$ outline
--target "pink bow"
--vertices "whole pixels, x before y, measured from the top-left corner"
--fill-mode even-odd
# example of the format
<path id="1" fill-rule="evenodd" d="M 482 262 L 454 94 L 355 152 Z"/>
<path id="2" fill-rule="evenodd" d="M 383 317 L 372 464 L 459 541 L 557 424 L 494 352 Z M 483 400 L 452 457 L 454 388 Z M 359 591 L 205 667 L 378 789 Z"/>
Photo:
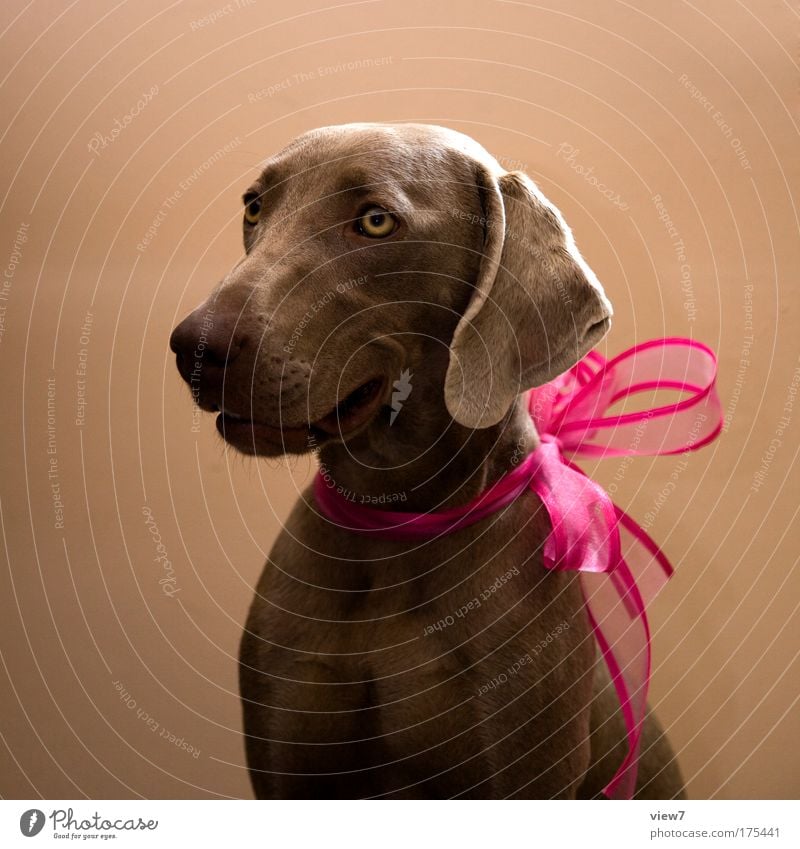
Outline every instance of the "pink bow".
<path id="1" fill-rule="evenodd" d="M 320 473 L 315 480 L 315 498 L 323 514 L 346 529 L 390 539 L 432 539 L 470 525 L 504 508 L 529 487 L 537 494 L 547 511 L 553 528 L 544 545 L 543 558 L 546 568 L 579 571 L 589 619 L 618 695 L 627 732 L 628 750 L 620 767 L 603 792 L 610 798 L 632 798 L 635 789 L 639 746 L 650 677 L 651 656 L 646 604 L 673 573 L 668 560 L 648 534 L 610 499 L 607 493 L 564 455 L 607 456 L 676 454 L 699 448 L 715 438 L 722 428 L 722 413 L 715 389 L 716 357 L 710 348 L 688 339 L 670 338 L 639 344 L 608 361 L 594 351 L 556 380 L 529 392 L 529 408 L 542 443 L 508 474 L 466 505 L 432 513 L 386 511 L 354 504 Z M 638 393 L 672 390 L 682 393 L 680 400 L 635 412 L 608 414 L 611 407 Z"/>

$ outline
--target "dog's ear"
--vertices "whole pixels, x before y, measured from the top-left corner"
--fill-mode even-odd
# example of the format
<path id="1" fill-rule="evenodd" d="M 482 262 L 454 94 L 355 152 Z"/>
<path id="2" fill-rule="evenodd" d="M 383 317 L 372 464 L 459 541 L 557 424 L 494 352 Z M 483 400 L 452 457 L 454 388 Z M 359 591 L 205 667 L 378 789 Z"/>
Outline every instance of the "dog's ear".
<path id="1" fill-rule="evenodd" d="M 471 300 L 454 333 L 445 385 L 445 403 L 454 420 L 470 428 L 484 428 L 500 422 L 519 393 L 553 379 L 581 359 L 607 332 L 613 311 L 598 280 L 583 260 L 560 213 L 523 172 L 510 172 L 497 176 L 479 164 L 477 181 L 484 211 L 484 233 L 483 256 Z"/>

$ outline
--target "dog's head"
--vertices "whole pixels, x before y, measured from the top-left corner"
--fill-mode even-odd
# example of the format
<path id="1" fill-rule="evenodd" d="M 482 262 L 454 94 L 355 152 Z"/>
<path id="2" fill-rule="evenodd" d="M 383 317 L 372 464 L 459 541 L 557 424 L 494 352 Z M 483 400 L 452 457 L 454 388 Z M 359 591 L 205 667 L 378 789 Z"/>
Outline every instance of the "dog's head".
<path id="1" fill-rule="evenodd" d="M 484 428 L 500 422 L 520 392 L 551 379 L 579 360 L 607 331 L 612 310 L 598 281 L 582 259 L 561 216 L 524 173 L 505 171 L 479 144 L 459 133 L 435 126 L 406 124 L 355 124 L 319 129 L 303 135 L 266 163 L 258 179 L 244 195 L 244 257 L 196 310 L 173 331 L 171 342 L 180 370 L 200 408 L 219 412 L 217 427 L 230 444 L 249 454 L 300 453 L 329 440 L 349 440 L 366 431 L 389 427 L 409 374 L 422 403 L 437 406 L 463 427 Z"/>

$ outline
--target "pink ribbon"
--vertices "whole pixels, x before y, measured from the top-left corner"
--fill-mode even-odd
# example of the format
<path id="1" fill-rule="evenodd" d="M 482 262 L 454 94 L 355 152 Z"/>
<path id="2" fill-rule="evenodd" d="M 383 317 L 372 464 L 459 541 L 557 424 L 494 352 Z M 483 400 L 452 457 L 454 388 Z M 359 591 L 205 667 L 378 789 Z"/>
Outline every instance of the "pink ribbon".
<path id="1" fill-rule="evenodd" d="M 550 518 L 551 530 L 543 546 L 543 562 L 548 569 L 579 571 L 589 620 L 615 687 L 626 727 L 628 750 L 621 765 L 603 792 L 610 798 L 632 798 L 635 789 L 639 748 L 651 670 L 651 648 L 646 606 L 673 573 L 667 558 L 642 527 L 613 503 L 606 492 L 567 458 L 576 455 L 595 457 L 674 454 L 698 449 L 718 436 L 722 425 L 721 407 L 715 388 L 716 358 L 711 348 L 689 339 L 669 338 L 638 344 L 609 361 L 594 351 L 552 382 L 528 392 L 529 409 L 542 443 L 511 471 L 466 505 L 429 513 L 386 511 L 353 503 L 320 471 L 315 480 L 315 499 L 324 516 L 345 529 L 393 540 L 430 540 L 472 524 L 503 509 L 529 487 L 540 498 Z M 682 394 L 679 400 L 632 412 L 610 413 L 610 408 L 638 394 L 665 390 Z"/>

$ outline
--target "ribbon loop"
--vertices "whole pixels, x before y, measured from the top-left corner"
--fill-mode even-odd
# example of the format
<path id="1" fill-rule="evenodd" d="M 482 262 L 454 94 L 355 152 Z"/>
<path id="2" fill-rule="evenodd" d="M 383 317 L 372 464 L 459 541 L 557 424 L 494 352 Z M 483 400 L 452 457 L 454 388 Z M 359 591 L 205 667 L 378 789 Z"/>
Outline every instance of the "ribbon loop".
<path id="1" fill-rule="evenodd" d="M 717 363 L 713 351 L 701 343 L 689 339 L 667 338 L 638 344 L 609 361 L 594 352 L 552 383 L 531 391 L 529 401 L 531 413 L 540 432 L 558 435 L 567 452 L 590 457 L 675 454 L 701 447 L 715 438 L 721 430 L 721 406 L 715 390 Z M 681 393 L 679 399 L 636 411 L 612 413 L 610 408 L 637 396 L 658 392 Z"/>

